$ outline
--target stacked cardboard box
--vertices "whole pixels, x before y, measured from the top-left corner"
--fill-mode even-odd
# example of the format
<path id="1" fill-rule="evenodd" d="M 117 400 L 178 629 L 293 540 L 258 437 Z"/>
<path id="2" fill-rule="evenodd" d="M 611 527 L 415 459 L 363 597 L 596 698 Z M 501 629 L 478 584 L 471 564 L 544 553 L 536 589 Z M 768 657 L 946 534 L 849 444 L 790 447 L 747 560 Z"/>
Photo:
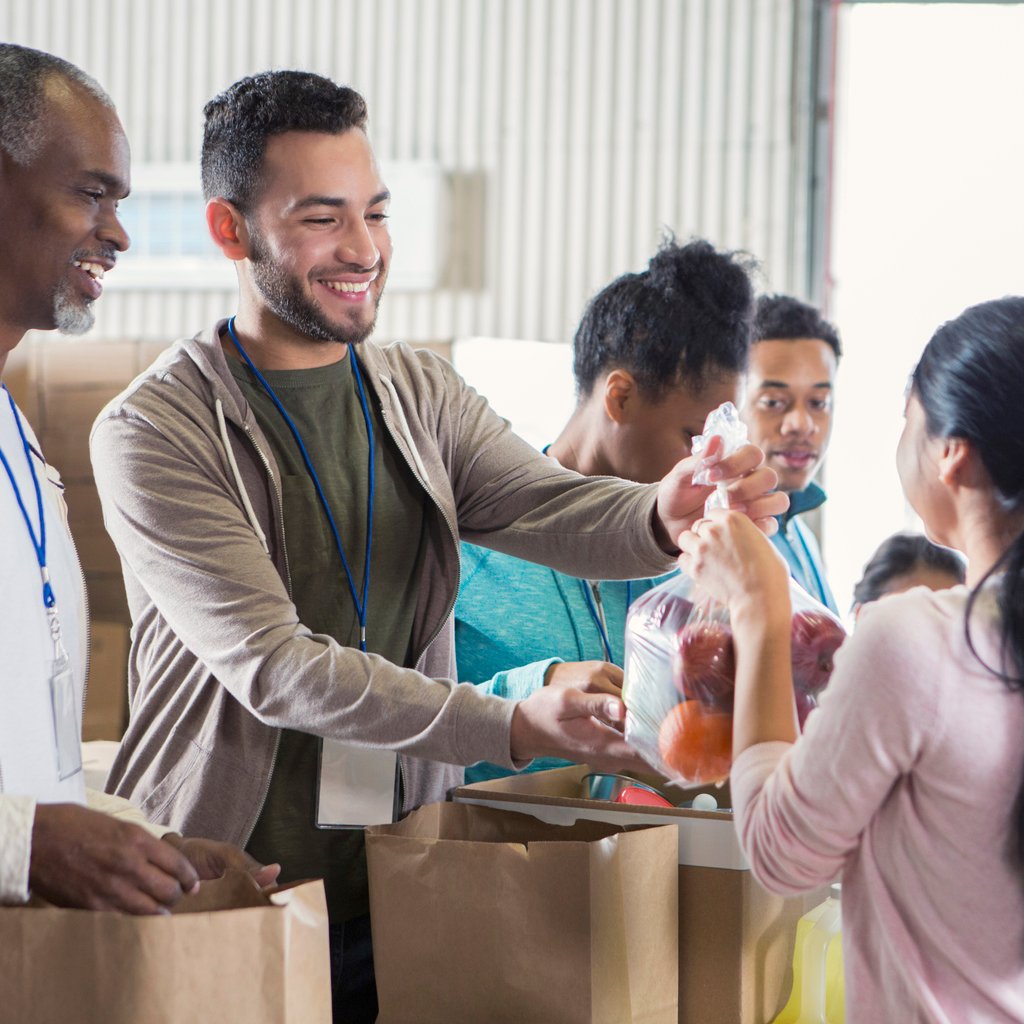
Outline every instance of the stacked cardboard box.
<path id="1" fill-rule="evenodd" d="M 798 918 L 827 897 L 827 888 L 802 897 L 784 898 L 770 894 L 756 882 L 739 847 L 730 810 L 702 811 L 681 807 L 643 807 L 586 799 L 583 779 L 589 768 L 577 766 L 505 778 L 461 787 L 454 791 L 453 800 L 531 814 L 549 823 L 566 824 L 582 819 L 612 822 L 623 826 L 675 823 L 679 832 L 679 1002 L 679 1024 L 768 1024 L 785 1004 L 792 982 L 791 962 Z M 728 789 L 705 788 L 686 793 L 711 792 L 722 804 L 728 804 Z"/>

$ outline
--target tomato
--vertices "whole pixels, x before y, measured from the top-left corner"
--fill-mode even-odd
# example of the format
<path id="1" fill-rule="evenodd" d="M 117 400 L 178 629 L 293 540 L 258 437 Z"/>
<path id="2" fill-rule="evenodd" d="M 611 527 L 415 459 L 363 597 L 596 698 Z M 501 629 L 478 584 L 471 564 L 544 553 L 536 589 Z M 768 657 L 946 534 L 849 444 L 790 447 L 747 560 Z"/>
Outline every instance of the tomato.
<path id="1" fill-rule="evenodd" d="M 678 776 L 690 782 L 703 783 L 719 781 L 727 778 L 731 766 L 732 748 L 732 714 L 707 710 L 699 700 L 685 700 L 674 707 L 664 719 L 659 731 L 659 750 L 666 765 Z"/>

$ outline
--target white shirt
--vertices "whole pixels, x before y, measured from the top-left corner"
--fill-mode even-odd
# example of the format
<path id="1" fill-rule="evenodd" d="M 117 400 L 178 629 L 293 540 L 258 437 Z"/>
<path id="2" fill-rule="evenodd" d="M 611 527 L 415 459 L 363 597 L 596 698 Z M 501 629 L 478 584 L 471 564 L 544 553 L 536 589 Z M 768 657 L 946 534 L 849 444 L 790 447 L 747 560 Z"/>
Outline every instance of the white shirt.
<path id="1" fill-rule="evenodd" d="M 0 793 L 32 796 L 39 802 L 85 802 L 84 776 L 81 771 L 62 781 L 58 777 L 55 733 L 50 691 L 50 673 L 54 649 L 47 611 L 43 604 L 41 576 L 35 549 L 7 473 L 0 466 L 0 563 L 4 579 L 0 594 Z M 61 627 L 63 643 L 72 665 L 80 734 L 87 661 L 87 631 L 84 580 L 68 528 L 59 475 L 34 453 L 33 466 L 41 490 L 46 529 L 46 557 Z M 0 391 L 0 446 L 13 473 L 34 530 L 39 537 L 38 506 L 31 473 L 6 391 Z M 26 422 L 21 419 L 27 440 L 38 451 L 38 444 Z"/>
<path id="2" fill-rule="evenodd" d="M 48 673 L 54 649 L 43 599 L 40 572 L 33 544 L 6 471 L 0 465 L 0 902 L 26 898 L 32 822 L 36 802 L 86 802 L 83 771 L 60 781 Z M 71 662 L 77 699 L 80 732 L 87 662 L 87 630 L 84 580 L 68 529 L 59 475 L 33 453 L 33 466 L 40 484 L 46 526 L 47 560 L 61 625 L 64 646 Z M 0 447 L 11 468 L 34 529 L 38 532 L 38 506 L 32 477 L 7 392 L 0 390 Z M 38 442 L 22 417 L 26 438 L 38 453 Z"/>

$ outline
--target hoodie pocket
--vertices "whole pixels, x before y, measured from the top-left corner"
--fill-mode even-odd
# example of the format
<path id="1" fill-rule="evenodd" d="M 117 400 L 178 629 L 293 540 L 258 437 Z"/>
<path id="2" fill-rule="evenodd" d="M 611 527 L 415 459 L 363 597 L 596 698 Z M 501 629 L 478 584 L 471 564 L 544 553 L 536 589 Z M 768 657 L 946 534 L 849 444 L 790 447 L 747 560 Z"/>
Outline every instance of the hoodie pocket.
<path id="1" fill-rule="evenodd" d="M 175 800 L 182 788 L 194 774 L 201 771 L 210 755 L 194 742 L 190 741 L 180 757 L 175 759 L 173 766 L 142 802 L 140 808 L 149 820 L 157 822 L 166 821 L 165 813 Z"/>

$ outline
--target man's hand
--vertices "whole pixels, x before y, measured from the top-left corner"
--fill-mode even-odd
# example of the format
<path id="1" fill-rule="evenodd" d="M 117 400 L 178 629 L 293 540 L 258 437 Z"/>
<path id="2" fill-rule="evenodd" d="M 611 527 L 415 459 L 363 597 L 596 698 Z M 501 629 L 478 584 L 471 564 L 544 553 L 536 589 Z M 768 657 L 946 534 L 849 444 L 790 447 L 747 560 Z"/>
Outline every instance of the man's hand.
<path id="1" fill-rule="evenodd" d="M 552 664 L 545 673 L 544 686 L 554 688 L 575 689 L 590 693 L 604 693 L 620 697 L 624 675 L 622 669 L 611 663 L 599 661 L 585 661 L 583 662 L 568 662 Z"/>
<path id="2" fill-rule="evenodd" d="M 624 722 L 625 708 L 620 699 L 602 694 L 585 694 L 577 690 L 545 687 L 518 703 L 512 718 L 510 743 L 512 758 L 518 761 L 541 757 L 557 757 L 586 764 L 601 770 L 618 771 L 625 770 L 651 772 L 651 767 L 624 740 L 620 731 Z"/>
<path id="3" fill-rule="evenodd" d="M 227 869 L 235 869 L 249 873 L 260 888 L 274 884 L 280 872 L 280 864 L 262 865 L 246 852 L 231 843 L 201 838 L 184 838 L 175 833 L 168 833 L 162 838 L 186 856 L 202 881 L 221 877 Z"/>
<path id="4" fill-rule="evenodd" d="M 35 812 L 30 857 L 30 886 L 34 893 L 59 906 L 101 910 L 116 910 L 137 914 L 164 914 L 183 894 L 194 890 L 200 880 L 195 870 L 183 854 L 136 825 L 75 804 L 37 804 Z"/>
<path id="5" fill-rule="evenodd" d="M 691 456 L 680 461 L 663 479 L 659 487 L 654 525 L 658 541 L 666 551 L 675 552 L 679 535 L 703 515 L 704 504 L 715 488 L 714 482 L 728 480 L 729 508 L 743 512 L 769 537 L 778 528 L 774 518 L 788 509 L 788 495 L 774 490 L 778 481 L 774 470 L 763 465 L 764 455 L 760 448 L 752 444 L 744 445 L 727 458 L 720 458 L 722 440 L 715 436 L 703 456 Z M 710 467 L 711 486 L 693 485 L 693 475 L 703 467 Z"/>

